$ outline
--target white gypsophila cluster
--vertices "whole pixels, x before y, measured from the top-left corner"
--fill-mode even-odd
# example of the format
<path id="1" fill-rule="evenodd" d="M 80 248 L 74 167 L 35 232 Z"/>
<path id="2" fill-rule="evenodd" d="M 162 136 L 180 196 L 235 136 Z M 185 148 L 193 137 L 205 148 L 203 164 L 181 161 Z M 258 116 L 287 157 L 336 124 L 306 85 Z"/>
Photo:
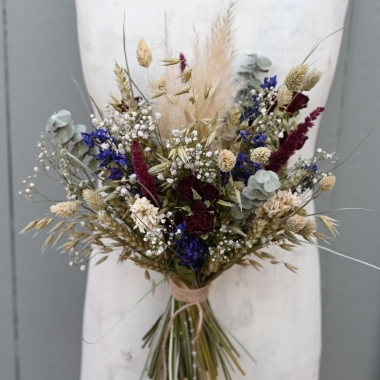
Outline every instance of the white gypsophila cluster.
<path id="1" fill-rule="evenodd" d="M 100 122 L 95 118 L 91 119 L 93 124 L 96 128 L 104 128 L 108 130 L 110 135 L 120 142 L 117 147 L 117 151 L 123 154 L 130 151 L 133 139 L 146 140 L 153 136 L 157 137 L 158 125 L 160 115 L 156 113 L 155 118 L 152 114 L 152 108 L 143 101 L 141 101 L 138 105 L 137 111 L 129 111 L 122 114 L 112 109 L 110 105 L 105 105 L 108 110 L 108 115 Z"/>
<path id="2" fill-rule="evenodd" d="M 140 232 L 144 233 L 147 231 L 151 231 L 157 227 L 159 223 L 160 217 L 158 214 L 159 209 L 153 206 L 149 200 L 145 197 L 137 198 L 134 203 L 130 206 L 131 216 L 135 224 L 135 228 L 139 228 Z"/>
<path id="3" fill-rule="evenodd" d="M 156 228 L 146 233 L 143 240 L 149 244 L 149 250 L 145 253 L 149 256 L 157 256 L 162 254 L 166 250 L 174 250 L 173 245 L 173 241 L 181 239 L 182 233 L 180 229 L 175 226 L 174 217 L 173 212 L 169 211 L 164 214 L 160 220 L 162 226 Z"/>
<path id="4" fill-rule="evenodd" d="M 173 129 L 170 140 L 166 143 L 166 148 L 178 152 L 169 169 L 171 175 L 166 177 L 162 174 L 158 175 L 158 179 L 162 181 L 166 180 L 169 183 L 173 183 L 179 176 L 181 169 L 188 169 L 195 173 L 196 171 L 196 177 L 201 180 L 212 183 L 216 181 L 218 163 L 217 162 L 219 151 L 205 150 L 203 145 L 198 142 L 198 134 L 195 130 L 184 136 L 179 129 Z M 183 156 L 182 148 L 185 153 Z"/>
<path id="5" fill-rule="evenodd" d="M 43 174 L 51 179 L 52 177 L 50 173 L 51 169 L 61 177 L 60 184 L 63 185 L 66 192 L 66 198 L 69 200 L 77 200 L 80 193 L 90 185 L 90 181 L 88 178 L 84 179 L 80 179 L 77 172 L 73 174 L 73 170 L 81 169 L 76 163 L 68 158 L 66 149 L 53 141 L 49 141 L 53 146 L 49 151 L 46 147 L 46 136 L 43 131 L 41 134 L 42 141 L 37 142 L 37 146 L 40 150 L 40 153 L 35 157 L 38 165 L 34 167 L 33 171 L 36 173 Z M 37 189 L 33 181 L 37 176 L 37 174 L 26 176 L 27 180 L 21 181 L 26 185 L 26 189 L 18 192 L 18 195 L 26 197 L 32 203 L 34 195 L 41 195 Z M 94 177 L 90 180 L 95 181 Z"/>
<path id="6" fill-rule="evenodd" d="M 228 254 L 233 252 L 241 248 L 244 244 L 243 240 L 239 239 L 233 240 L 229 237 L 232 231 L 227 225 L 222 225 L 219 230 L 215 231 L 212 233 L 214 241 L 218 242 L 215 247 L 209 247 L 209 253 L 211 257 L 211 261 L 217 260 L 212 256 L 218 255 L 218 259 L 226 262 L 230 261 Z"/>
<path id="7" fill-rule="evenodd" d="M 152 230 L 147 232 L 144 237 L 143 240 L 149 244 L 149 248 L 146 252 L 147 257 L 148 256 L 158 256 L 164 253 L 165 252 L 167 243 L 165 243 L 165 239 L 164 234 L 162 228 L 155 228 Z"/>
<path id="8" fill-rule="evenodd" d="M 119 186 L 117 186 L 115 190 L 118 194 L 126 199 L 130 198 L 131 196 L 131 191 L 133 187 L 137 182 L 137 176 L 136 174 L 132 174 L 127 177 L 128 178 L 124 177 L 120 180 L 119 181 Z"/>

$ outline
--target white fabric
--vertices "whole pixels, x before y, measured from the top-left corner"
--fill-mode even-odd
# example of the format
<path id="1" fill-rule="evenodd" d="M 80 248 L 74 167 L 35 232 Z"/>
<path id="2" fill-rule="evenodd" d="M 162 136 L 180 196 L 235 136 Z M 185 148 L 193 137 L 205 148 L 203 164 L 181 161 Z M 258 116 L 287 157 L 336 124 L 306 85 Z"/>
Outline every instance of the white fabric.
<path id="1" fill-rule="evenodd" d="M 295 275 L 280 265 L 265 265 L 265 272 L 260 273 L 253 269 L 234 268 L 217 280 L 210 291 L 211 304 L 220 319 L 248 349 L 258 362 L 255 366 L 241 349 L 241 363 L 248 375 L 244 377 L 235 372 L 233 379 L 284 380 L 318 380 L 321 343 L 320 279 L 318 253 L 314 247 L 306 246 L 291 253 L 275 249 L 270 251 L 299 268 L 299 274 Z M 151 48 L 156 61 L 165 57 L 161 45 L 165 32 L 165 14 L 169 42 L 176 57 L 181 51 L 191 60 L 191 40 L 193 24 L 201 34 L 205 34 L 215 11 L 229 3 L 225 0 L 160 1 L 100 0 L 77 0 L 78 31 L 83 69 L 88 91 L 101 107 L 108 101 L 108 94 L 117 94 L 113 71 L 115 60 L 124 65 L 122 42 L 123 15 L 125 11 L 127 50 L 131 72 L 143 89 L 147 79 L 146 70 L 138 66 L 135 58 L 136 42 L 143 36 Z M 241 0 L 238 4 L 236 18 L 236 45 L 239 50 L 238 65 L 250 62 L 245 54 L 256 53 L 268 56 L 274 63 L 270 74 L 277 74 L 280 84 L 290 67 L 303 61 L 317 40 L 342 27 L 348 0 L 273 0 L 259 1 Z M 147 298 L 101 342 L 93 345 L 83 344 L 81 380 L 138 380 L 148 350 L 141 350 L 141 338 L 165 307 L 169 293 L 169 285 L 163 284 L 156 290 L 156 294 Z M 88 340 L 96 340 L 121 318 L 150 287 L 141 270 L 130 263 L 117 265 L 117 252 L 103 264 L 89 268 L 82 335 Z M 337 61 L 341 37 L 340 32 L 325 41 L 307 62 L 325 73 L 320 83 L 312 92 L 308 112 L 319 106 L 325 105 Z M 315 126 L 302 153 L 311 153 L 314 148 L 317 128 Z M 157 69 L 150 69 L 150 74 L 157 74 Z M 161 278 L 155 274 L 156 282 Z"/>

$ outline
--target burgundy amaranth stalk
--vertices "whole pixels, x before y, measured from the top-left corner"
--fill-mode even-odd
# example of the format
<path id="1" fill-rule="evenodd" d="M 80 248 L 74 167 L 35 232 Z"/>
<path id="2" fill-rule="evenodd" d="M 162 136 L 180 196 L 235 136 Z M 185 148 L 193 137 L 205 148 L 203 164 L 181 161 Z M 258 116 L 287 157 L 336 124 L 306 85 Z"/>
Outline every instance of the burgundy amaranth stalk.
<path id="1" fill-rule="evenodd" d="M 307 138 L 307 134 L 308 130 L 314 126 L 313 120 L 314 122 L 320 114 L 324 111 L 324 107 L 319 107 L 311 112 L 309 116 L 306 117 L 304 122 L 298 125 L 297 129 L 293 131 L 289 134 L 287 138 L 276 152 L 272 154 L 270 162 L 265 168 L 266 170 L 270 170 L 277 173 L 288 161 L 295 151 L 301 149 L 305 142 Z"/>
<path id="2" fill-rule="evenodd" d="M 141 189 L 142 195 L 148 199 L 152 204 L 157 205 L 159 204 L 159 200 L 157 192 L 155 180 L 149 172 L 144 156 L 139 143 L 137 140 L 133 140 L 132 145 L 132 158 L 134 170 L 138 181 L 143 185 Z"/>

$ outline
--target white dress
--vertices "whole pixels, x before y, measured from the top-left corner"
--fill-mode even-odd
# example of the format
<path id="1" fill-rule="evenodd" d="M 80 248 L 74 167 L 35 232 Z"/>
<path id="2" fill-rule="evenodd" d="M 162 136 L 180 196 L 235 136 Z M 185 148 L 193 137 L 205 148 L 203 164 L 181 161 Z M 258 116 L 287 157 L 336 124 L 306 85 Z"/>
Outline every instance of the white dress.
<path id="1" fill-rule="evenodd" d="M 276 249 L 271 251 L 300 269 L 297 276 L 282 266 L 266 264 L 264 273 L 236 266 L 213 283 L 210 297 L 212 306 L 222 322 L 245 346 L 256 359 L 257 364 L 253 363 L 241 349 L 241 363 L 248 375 L 244 377 L 236 372 L 232 379 L 283 380 L 318 380 L 321 346 L 321 315 L 319 262 L 317 248 L 306 246 L 292 253 Z M 147 82 L 147 72 L 137 65 L 135 57 L 136 43 L 142 36 L 153 51 L 154 61 L 165 58 L 161 42 L 165 35 L 165 17 L 168 40 L 177 56 L 181 51 L 191 60 L 191 41 L 193 26 L 204 36 L 214 13 L 229 2 L 225 0 L 160 1 L 136 0 L 77 0 L 78 31 L 83 70 L 88 91 L 101 107 L 109 100 L 108 94 L 117 94 L 113 71 L 115 60 L 123 65 L 122 29 L 124 13 L 126 22 L 126 39 L 130 68 L 137 83 L 143 88 Z M 342 27 L 348 0 L 302 0 L 262 1 L 242 0 L 238 2 L 236 17 L 236 44 L 239 51 L 237 65 L 250 62 L 244 54 L 259 53 L 272 59 L 271 75 L 277 74 L 280 84 L 289 69 L 302 61 L 318 40 Z M 92 346 L 83 342 L 81 380 L 134 380 L 139 378 L 147 352 L 141 349 L 142 337 L 163 310 L 169 297 L 169 288 L 163 283 L 153 297 L 149 294 L 107 337 Z M 101 336 L 129 310 L 150 287 L 150 283 L 144 279 L 143 271 L 131 263 L 117 264 L 117 252 L 103 264 L 89 268 L 83 323 L 83 337 L 92 342 Z M 341 31 L 323 42 L 307 62 L 324 73 L 321 81 L 312 92 L 308 112 L 319 106 L 325 105 L 337 62 L 341 38 Z M 318 123 L 314 128 L 302 154 L 310 154 L 314 148 Z M 156 283 L 161 276 L 155 275 Z"/>

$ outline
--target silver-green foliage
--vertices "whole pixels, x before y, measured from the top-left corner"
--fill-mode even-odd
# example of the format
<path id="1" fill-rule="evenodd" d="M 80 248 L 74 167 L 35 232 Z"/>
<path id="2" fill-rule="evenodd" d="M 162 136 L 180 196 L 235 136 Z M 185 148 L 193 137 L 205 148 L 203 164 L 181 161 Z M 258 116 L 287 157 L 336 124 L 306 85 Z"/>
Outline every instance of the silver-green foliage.
<path id="1" fill-rule="evenodd" d="M 231 209 L 231 216 L 235 222 L 240 223 L 244 222 L 248 216 L 262 206 L 267 200 L 275 195 L 275 191 L 279 189 L 281 185 L 277 174 L 273 171 L 259 170 L 249 178 L 247 185 L 242 191 L 241 198 L 241 205 L 234 205 Z"/>

